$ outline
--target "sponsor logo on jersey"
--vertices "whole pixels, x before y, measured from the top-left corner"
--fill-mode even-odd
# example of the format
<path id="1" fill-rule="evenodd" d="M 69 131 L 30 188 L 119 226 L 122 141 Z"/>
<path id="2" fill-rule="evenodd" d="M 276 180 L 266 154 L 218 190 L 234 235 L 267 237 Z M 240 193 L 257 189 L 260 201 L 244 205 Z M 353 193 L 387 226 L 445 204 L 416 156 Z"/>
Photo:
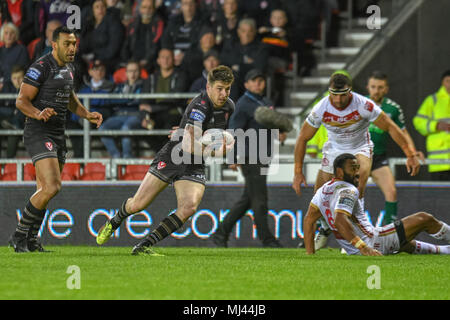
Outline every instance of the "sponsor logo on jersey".
<path id="1" fill-rule="evenodd" d="M 203 122 L 205 120 L 206 116 L 203 112 L 197 109 L 194 109 L 191 111 L 190 118 L 191 119 L 195 121 L 198 121 Z"/>
<path id="2" fill-rule="evenodd" d="M 350 126 L 355 123 L 356 123 L 362 119 L 362 118 L 358 111 L 356 110 L 344 116 L 340 116 L 327 112 L 324 113 L 322 118 L 322 122 L 332 126 L 340 127 L 344 128 Z"/>
<path id="3" fill-rule="evenodd" d="M 41 73 L 38 69 L 34 68 L 30 68 L 27 72 L 26 77 L 27 77 L 33 80 L 37 80 L 39 77 Z"/>

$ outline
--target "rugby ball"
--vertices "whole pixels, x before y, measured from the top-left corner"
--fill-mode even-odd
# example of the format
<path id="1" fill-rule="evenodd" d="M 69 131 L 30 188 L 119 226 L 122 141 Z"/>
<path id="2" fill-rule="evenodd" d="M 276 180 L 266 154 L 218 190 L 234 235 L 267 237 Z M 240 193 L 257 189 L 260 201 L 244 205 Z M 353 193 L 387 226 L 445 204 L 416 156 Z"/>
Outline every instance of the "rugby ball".
<path id="1" fill-rule="evenodd" d="M 234 142 L 234 138 L 232 134 L 224 130 L 220 129 L 208 129 L 203 135 L 201 139 L 202 144 L 205 145 L 212 145 L 210 144 L 221 146 L 219 145 L 223 145 L 224 140 L 226 145 L 232 144 Z"/>

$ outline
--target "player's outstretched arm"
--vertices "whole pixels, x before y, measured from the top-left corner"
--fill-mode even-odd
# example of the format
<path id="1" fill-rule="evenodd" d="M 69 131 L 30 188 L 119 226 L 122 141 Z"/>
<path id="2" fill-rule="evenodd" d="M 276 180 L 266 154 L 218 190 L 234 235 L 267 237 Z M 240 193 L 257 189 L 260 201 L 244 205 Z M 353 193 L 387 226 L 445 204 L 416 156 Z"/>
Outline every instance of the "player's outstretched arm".
<path id="1" fill-rule="evenodd" d="M 417 152 L 413 146 L 409 142 L 407 138 L 401 129 L 383 112 L 382 112 L 378 118 L 374 122 L 375 125 L 381 129 L 388 132 L 392 138 L 399 146 L 403 151 L 407 157 L 406 167 L 411 176 L 414 176 L 418 174 L 420 168 L 420 164 L 418 159 Z"/>
<path id="2" fill-rule="evenodd" d="M 16 100 L 16 107 L 27 117 L 46 122 L 53 116 L 57 114 L 53 108 L 47 108 L 40 110 L 35 107 L 31 103 L 39 92 L 38 88 L 33 86 L 26 83 L 22 83 L 18 96 Z"/>
<path id="3" fill-rule="evenodd" d="M 352 224 L 349 220 L 349 213 L 345 211 L 341 210 L 336 210 L 336 218 L 334 224 L 340 235 L 358 249 L 359 249 L 362 255 L 371 256 L 378 256 L 383 255 L 379 251 L 370 247 L 353 232 Z"/>
<path id="4" fill-rule="evenodd" d="M 303 224 L 304 232 L 304 240 L 306 252 L 308 254 L 314 254 L 315 252 L 314 241 L 314 237 L 316 222 L 321 216 L 321 214 L 319 210 L 315 205 L 311 204 L 310 205 L 304 219 L 304 226 Z"/>
<path id="5" fill-rule="evenodd" d="M 306 145 L 309 140 L 314 136 L 318 129 L 310 125 L 305 121 L 302 127 L 299 135 L 296 142 L 294 152 L 294 177 L 292 187 L 299 197 L 301 194 L 301 184 L 307 186 L 305 178 L 303 174 L 303 165 L 306 149 Z"/>
<path id="6" fill-rule="evenodd" d="M 100 113 L 96 112 L 90 112 L 83 106 L 74 92 L 72 90 L 70 97 L 68 108 L 71 112 L 77 115 L 82 118 L 86 119 L 90 122 L 97 125 L 96 126 L 98 129 L 102 123 L 103 119 L 102 115 Z"/>

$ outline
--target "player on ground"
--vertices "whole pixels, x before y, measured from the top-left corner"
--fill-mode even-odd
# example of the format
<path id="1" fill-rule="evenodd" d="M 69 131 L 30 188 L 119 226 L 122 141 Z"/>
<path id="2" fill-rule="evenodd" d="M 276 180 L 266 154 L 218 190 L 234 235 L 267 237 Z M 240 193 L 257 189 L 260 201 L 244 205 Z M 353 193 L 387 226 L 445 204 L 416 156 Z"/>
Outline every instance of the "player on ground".
<path id="1" fill-rule="evenodd" d="M 133 248 L 132 254 L 154 254 L 151 247 L 177 230 L 195 213 L 204 193 L 205 187 L 205 172 L 202 147 L 197 138 L 202 136 L 202 132 L 212 128 L 226 129 L 230 117 L 234 110 L 234 103 L 229 97 L 230 89 L 234 79 L 231 69 L 225 66 L 220 66 L 210 71 L 208 75 L 206 90 L 191 101 L 186 110 L 179 126 L 184 131 L 181 144 L 174 137 L 159 151 L 152 163 L 148 172 L 135 195 L 123 202 L 117 214 L 100 229 L 97 238 L 97 243 L 101 245 L 108 241 L 112 234 L 128 216 L 141 211 L 149 206 L 159 193 L 170 184 L 174 186 L 177 199 L 177 211 L 164 219 L 159 226 Z M 190 161 L 176 164 L 173 157 L 180 154 L 187 155 Z M 224 141 L 220 149 L 223 154 L 232 149 L 234 143 L 226 145 Z M 196 152 L 200 148 L 200 155 Z"/>
<path id="2" fill-rule="evenodd" d="M 344 153 L 336 157 L 333 164 L 335 178 L 318 189 L 310 203 L 304 222 L 304 235 L 306 251 L 309 255 L 315 253 L 314 242 L 314 234 L 316 221 L 322 216 L 335 235 L 338 242 L 348 254 L 361 254 L 370 256 L 392 254 L 402 251 L 410 253 L 423 254 L 433 253 L 438 254 L 450 254 L 450 246 L 440 246 L 419 241 L 414 239 L 420 232 L 425 231 L 433 238 L 450 243 L 450 227 L 445 223 L 437 220 L 430 214 L 423 212 L 419 212 L 382 227 L 373 227 L 358 200 L 359 194 L 358 186 L 360 178 L 359 170 L 360 166 L 356 156 L 348 153 Z"/>
<path id="3" fill-rule="evenodd" d="M 372 151 L 373 147 L 368 130 L 370 122 L 387 132 L 401 148 L 407 156 L 406 165 L 409 173 L 413 176 L 418 173 L 420 165 L 415 151 L 403 133 L 393 121 L 371 100 L 361 95 L 351 91 L 351 80 L 343 74 L 334 74 L 330 80 L 329 89 L 330 95 L 322 99 L 311 111 L 302 127 L 295 146 L 295 160 L 293 188 L 300 197 L 301 193 L 301 184 L 307 185 L 303 172 L 303 164 L 306 148 L 306 144 L 314 135 L 322 123 L 327 130 L 329 140 L 324 144 L 322 164 L 318 174 L 315 188 L 318 188 L 331 179 L 333 174 L 333 162 L 337 155 L 346 152 L 354 154 L 361 166 L 361 177 L 359 187 L 359 195 L 362 200 L 372 164 Z"/>
<path id="4" fill-rule="evenodd" d="M 35 61 L 27 71 L 20 89 L 16 102 L 16 106 L 26 117 L 24 132 L 24 144 L 36 169 L 36 178 L 37 190 L 31 197 L 26 205 L 15 232 L 10 238 L 9 243 L 16 252 L 45 251 L 37 238 L 38 232 L 45 215 L 48 202 L 58 193 L 61 187 L 61 173 L 66 159 L 65 128 L 67 109 L 79 116 L 97 125 L 97 129 L 103 121 L 101 113 L 89 112 L 79 101 L 74 91 L 74 69 L 71 63 L 74 61 L 77 40 L 74 32 L 63 25 L 53 32 L 52 51 Z"/>

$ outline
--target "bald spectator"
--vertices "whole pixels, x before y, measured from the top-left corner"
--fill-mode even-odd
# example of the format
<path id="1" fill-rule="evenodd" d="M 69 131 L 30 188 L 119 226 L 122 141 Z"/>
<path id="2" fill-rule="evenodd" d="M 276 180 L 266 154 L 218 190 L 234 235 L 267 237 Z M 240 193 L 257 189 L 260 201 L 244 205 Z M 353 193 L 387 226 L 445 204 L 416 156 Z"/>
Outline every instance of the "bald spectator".
<path id="1" fill-rule="evenodd" d="M 256 20 L 247 18 L 241 20 L 238 27 L 238 33 L 239 41 L 229 47 L 223 48 L 220 59 L 222 63 L 232 68 L 233 71 L 237 73 L 237 81 L 240 93 L 244 93 L 244 79 L 246 74 L 252 69 L 256 68 L 266 73 L 268 57 L 268 50 L 257 38 Z"/>
<path id="2" fill-rule="evenodd" d="M 51 43 L 52 41 L 53 31 L 57 28 L 63 24 L 58 20 L 52 20 L 47 23 L 47 24 L 45 32 L 45 37 L 42 37 L 40 41 L 36 44 L 32 53 L 32 59 L 30 60 L 34 61 L 40 57 L 52 51 L 52 47 Z"/>
<path id="3" fill-rule="evenodd" d="M 162 18 L 156 11 L 155 0 L 142 0 L 139 7 L 139 15 L 130 24 L 127 29 L 125 42 L 123 46 L 121 55 L 122 61 L 134 60 L 139 61 L 140 67 L 146 69 L 149 73 L 153 72 L 156 66 L 156 61 L 159 49 L 160 49 L 160 42 L 164 29 L 164 23 Z"/>

